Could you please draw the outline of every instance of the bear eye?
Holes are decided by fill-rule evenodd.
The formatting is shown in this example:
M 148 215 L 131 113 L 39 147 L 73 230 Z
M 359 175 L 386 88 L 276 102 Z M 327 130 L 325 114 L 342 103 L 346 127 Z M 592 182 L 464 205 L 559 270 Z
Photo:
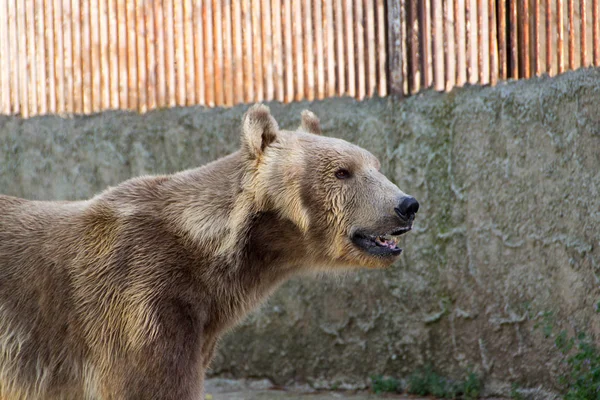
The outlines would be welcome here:
M 335 176 L 336 178 L 341 180 L 350 178 L 351 177 L 351 173 L 346 169 L 343 168 L 339 169 L 335 172 Z

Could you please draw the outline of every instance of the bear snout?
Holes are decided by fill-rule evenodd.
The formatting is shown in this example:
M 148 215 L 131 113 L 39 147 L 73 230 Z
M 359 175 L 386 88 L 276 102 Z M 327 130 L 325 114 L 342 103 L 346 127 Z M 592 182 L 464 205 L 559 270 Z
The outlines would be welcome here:
M 398 216 L 402 219 L 406 221 L 410 221 L 414 219 L 415 215 L 419 209 L 419 203 L 414 197 L 410 196 L 406 196 L 401 199 L 399 205 L 393 209 Z

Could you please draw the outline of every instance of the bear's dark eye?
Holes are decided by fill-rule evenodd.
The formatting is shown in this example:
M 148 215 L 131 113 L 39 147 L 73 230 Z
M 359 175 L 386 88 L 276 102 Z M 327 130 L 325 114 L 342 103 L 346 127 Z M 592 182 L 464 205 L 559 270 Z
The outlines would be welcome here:
M 335 173 L 336 178 L 341 180 L 350 178 L 351 177 L 351 173 L 346 169 L 342 168 L 340 169 L 338 169 Z

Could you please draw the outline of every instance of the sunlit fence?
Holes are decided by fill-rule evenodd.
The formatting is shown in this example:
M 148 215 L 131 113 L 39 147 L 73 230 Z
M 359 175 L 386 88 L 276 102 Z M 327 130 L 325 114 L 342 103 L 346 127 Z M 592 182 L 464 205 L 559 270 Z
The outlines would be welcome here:
M 131 109 L 143 111 L 157 108 L 190 105 L 225 106 L 271 100 L 286 102 L 346 95 L 360 99 L 378 94 L 410 94 L 427 87 L 445 90 L 468 83 L 494 84 L 498 79 L 525 78 L 543 73 L 555 74 L 582 66 L 600 65 L 598 0 L 525 0 L 248 0 L 0 0 L 0 113 L 28 116 L 51 113 L 91 113 L 109 109 Z

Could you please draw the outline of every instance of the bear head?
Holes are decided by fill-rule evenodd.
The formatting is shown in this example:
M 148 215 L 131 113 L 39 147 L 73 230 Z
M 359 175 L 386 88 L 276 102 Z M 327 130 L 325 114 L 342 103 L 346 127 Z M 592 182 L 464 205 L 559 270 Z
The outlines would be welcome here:
M 399 236 L 411 230 L 419 205 L 414 198 L 406 194 L 380 172 L 380 163 L 377 158 L 365 149 L 340 139 L 321 136 L 320 120 L 310 111 L 303 111 L 301 126 L 295 131 L 280 130 L 268 107 L 256 104 L 244 115 L 242 131 L 242 152 L 247 166 L 245 189 L 252 191 L 257 210 L 274 211 L 282 218 L 292 221 L 299 231 L 299 240 L 316 267 L 384 267 L 393 263 L 402 251 L 397 245 Z

